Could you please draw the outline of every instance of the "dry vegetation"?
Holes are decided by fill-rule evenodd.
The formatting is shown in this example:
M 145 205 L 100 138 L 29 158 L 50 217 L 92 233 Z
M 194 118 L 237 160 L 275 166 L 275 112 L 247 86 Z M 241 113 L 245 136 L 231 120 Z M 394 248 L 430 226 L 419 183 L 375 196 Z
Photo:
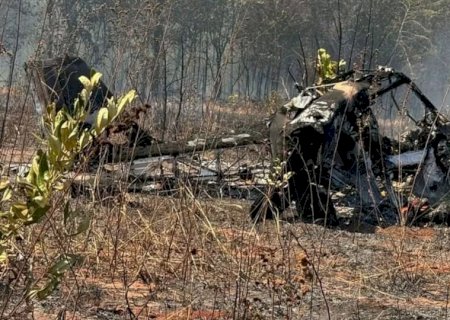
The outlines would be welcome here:
M 13 241 L 8 266 L 0 266 L 0 319 L 156 319 L 160 320 L 267 319 L 448 319 L 450 305 L 450 231 L 447 227 L 431 225 L 421 228 L 391 226 L 385 229 L 359 223 L 357 208 L 340 206 L 338 210 L 342 216 L 352 212 L 358 219 L 332 229 L 288 219 L 255 225 L 249 219 L 250 199 L 223 196 L 213 197 L 182 178 L 172 185 L 170 193 L 130 193 L 129 180 L 119 175 L 108 181 L 108 188 L 76 190 L 71 194 L 60 194 L 53 200 L 52 208 L 42 222 L 22 229 Z M 114 93 L 133 88 L 139 92 L 140 102 L 151 104 L 151 112 L 139 123 L 158 140 L 184 140 L 245 132 L 268 137 L 264 119 L 294 93 L 290 71 L 304 87 L 316 82 L 317 48 L 327 48 L 336 60 L 345 59 L 348 68 L 372 69 L 381 63 L 409 74 L 434 101 L 448 103 L 449 45 L 449 1 L 389 0 L 326 0 L 172 0 L 94 0 L 72 1 L 0 0 L 1 33 L 0 40 L 0 125 L 3 131 L 0 152 L 0 174 L 12 179 L 25 168 L 19 165 L 29 162 L 38 146 L 39 120 L 34 110 L 36 97 L 31 92 L 21 65 L 28 60 L 61 57 L 66 54 L 79 56 L 104 74 L 103 80 Z M 48 299 L 38 301 L 26 297 L 29 290 L 46 282 L 47 272 L 61 256 L 72 254 L 80 257 Z M 380 131 L 397 139 L 410 122 L 393 117 L 390 104 L 386 104 L 387 110 L 379 109 Z M 268 158 L 268 146 L 262 146 L 245 155 L 245 149 L 227 151 L 225 156 L 234 161 Z M 64 223 L 63 204 L 69 198 L 77 214 L 74 220 Z M 82 221 L 90 221 L 87 230 L 73 237 Z M 76 175 L 80 176 L 86 169 L 77 167 Z M 201 156 L 211 158 L 214 151 Z
M 112 194 L 90 189 L 73 197 L 72 204 L 80 214 L 79 219 L 90 218 L 89 230 L 75 237 L 69 236 L 63 225 L 63 195 L 53 203 L 53 209 L 42 223 L 22 231 L 22 237 L 16 239 L 14 255 L 8 268 L 1 270 L 0 298 L 1 318 L 20 319 L 297 319 L 448 319 L 450 297 L 450 230 L 434 225 L 425 228 L 391 227 L 384 229 L 363 225 L 351 224 L 332 229 L 294 221 L 269 221 L 255 226 L 248 217 L 249 201 L 244 199 L 214 198 L 195 195 L 191 186 L 181 179 L 170 197 L 139 193 L 129 193 L 119 182 Z M 26 299 L 27 287 L 45 282 L 46 270 L 63 254 L 77 254 L 82 258 L 66 275 L 54 293 L 43 302 Z M 2 150 L 2 163 L 24 163 L 32 153 L 31 133 L 37 133 L 37 126 L 21 125 L 19 138 L 10 130 L 7 142 Z M 237 130 L 247 121 L 255 122 L 254 111 L 250 108 L 239 113 L 225 112 L 225 117 L 236 116 Z M 7 122 L 11 126 L 21 117 L 13 112 Z
M 450 261 L 447 251 L 450 241 L 448 229 L 440 228 L 417 229 L 394 227 L 369 233 L 341 230 L 331 230 L 312 225 L 268 222 L 255 228 L 248 219 L 248 203 L 236 200 L 196 200 L 187 192 L 178 198 L 171 198 L 124 194 L 114 199 L 94 203 L 87 199 L 79 199 L 80 209 L 86 214 L 95 215 L 89 233 L 70 242 L 59 232 L 62 228 L 56 217 L 34 232 L 42 235 L 32 253 L 35 267 L 34 272 L 36 279 L 59 253 L 76 252 L 84 256 L 84 261 L 70 272 L 57 291 L 46 301 L 33 303 L 33 314 L 36 319 L 54 318 L 59 313 L 66 312 L 66 319 L 282 319 L 316 319 L 327 318 L 328 309 L 332 319 L 370 318 L 395 319 L 430 319 L 445 318 L 448 313 L 448 288 Z M 19 295 L 23 286 L 22 277 L 10 278 L 10 289 L 3 295 L 9 297 L 7 311 L 16 306 L 15 314 L 19 319 L 30 313 L 25 304 L 19 305 Z

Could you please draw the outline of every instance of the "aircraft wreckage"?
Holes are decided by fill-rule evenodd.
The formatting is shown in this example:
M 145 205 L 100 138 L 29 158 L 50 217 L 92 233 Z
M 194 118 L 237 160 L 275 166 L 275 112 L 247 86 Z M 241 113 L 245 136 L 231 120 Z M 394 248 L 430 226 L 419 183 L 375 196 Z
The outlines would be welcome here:
M 277 216 L 294 203 L 300 218 L 306 221 L 335 225 L 339 223 L 332 194 L 338 191 L 349 188 L 357 197 L 356 203 L 361 210 L 363 218 L 382 225 L 391 225 L 400 221 L 412 223 L 427 222 L 450 223 L 450 216 L 445 212 L 432 210 L 445 200 L 450 190 L 448 175 L 450 167 L 450 154 L 449 147 L 450 123 L 437 109 L 410 78 L 400 72 L 381 67 L 376 70 L 366 71 L 350 71 L 340 75 L 322 86 L 306 88 L 274 114 L 269 126 L 272 160 L 272 169 L 277 166 L 278 183 L 258 187 L 261 191 L 251 207 L 251 216 L 254 221 Z M 144 106 L 127 111 L 120 121 L 112 126 L 107 132 L 128 131 L 131 138 L 128 146 L 132 153 L 121 152 L 118 156 L 111 157 L 111 162 L 142 158 L 135 161 L 137 167 L 151 163 L 155 156 L 175 156 L 186 153 L 260 143 L 262 139 L 246 135 L 223 138 L 200 139 L 182 144 L 157 141 L 141 128 L 136 120 L 148 107 Z M 92 70 L 81 58 L 67 57 L 27 63 L 26 68 L 42 105 L 54 101 L 58 107 L 71 106 L 82 88 L 77 78 L 82 75 L 90 76 Z M 415 127 L 398 140 L 382 135 L 376 108 L 384 104 L 383 96 L 391 98 L 389 103 L 413 120 Z M 413 119 L 406 107 L 397 103 L 393 92 L 403 85 L 419 99 L 422 111 L 421 119 Z M 102 83 L 91 98 L 92 119 L 105 100 L 113 94 Z M 407 181 L 410 186 L 407 192 L 397 190 L 398 182 Z M 220 174 L 210 171 L 211 175 Z
M 366 72 L 350 71 L 333 80 L 325 93 L 321 92 L 324 87 L 307 88 L 276 112 L 270 125 L 270 138 L 273 158 L 282 160 L 283 171 L 291 173 L 283 187 L 272 189 L 268 195 L 262 195 L 252 204 L 251 213 L 252 219 L 270 218 L 280 213 L 294 201 L 299 215 L 305 220 L 318 221 L 332 225 L 338 222 L 330 191 L 349 186 L 356 190 L 365 218 L 383 225 L 396 223 L 401 219 L 405 222 L 433 221 L 448 223 L 450 215 L 440 212 L 429 214 L 423 211 L 426 205 L 435 206 L 444 201 L 450 190 L 448 175 L 450 167 L 449 137 L 450 123 L 437 109 L 410 78 L 389 68 L 381 67 L 377 70 Z M 392 94 L 392 102 L 398 109 L 412 119 L 417 128 L 403 135 L 400 142 L 381 135 L 377 118 L 373 109 L 378 99 L 404 84 L 420 101 L 423 111 L 423 118 L 415 121 L 404 107 L 400 107 Z M 394 177 L 398 180 L 407 180 L 412 183 L 410 194 L 403 198 L 392 186 Z

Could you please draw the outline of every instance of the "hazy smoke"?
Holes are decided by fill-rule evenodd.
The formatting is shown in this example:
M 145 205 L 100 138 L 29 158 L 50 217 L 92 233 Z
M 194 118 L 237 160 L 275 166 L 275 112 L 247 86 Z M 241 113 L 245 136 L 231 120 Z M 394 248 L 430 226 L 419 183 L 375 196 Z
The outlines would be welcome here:
M 432 42 L 435 44 L 435 51 L 424 59 L 423 63 L 419 67 L 419 71 L 416 75 L 418 84 L 422 89 L 423 91 L 437 107 L 443 107 L 443 112 L 449 113 L 450 97 L 447 93 L 450 85 L 450 22 L 446 27 L 435 33 L 436 35 Z

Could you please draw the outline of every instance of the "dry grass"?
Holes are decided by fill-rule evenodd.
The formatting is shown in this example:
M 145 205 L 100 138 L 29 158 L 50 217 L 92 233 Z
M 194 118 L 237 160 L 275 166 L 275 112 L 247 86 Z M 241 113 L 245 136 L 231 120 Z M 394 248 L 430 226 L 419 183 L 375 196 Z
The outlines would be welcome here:
M 114 194 L 97 196 L 101 192 L 89 193 L 72 199 L 72 207 L 91 221 L 89 231 L 75 237 L 68 236 L 63 223 L 62 203 L 70 195 L 63 195 L 54 201 L 54 209 L 45 221 L 23 231 L 22 238 L 15 241 L 17 253 L 11 260 L 11 265 L 2 271 L 0 298 L 1 318 L 20 319 L 293 319 L 406 319 L 448 319 L 450 275 L 450 232 L 446 227 L 422 228 L 391 227 L 370 232 L 332 229 L 296 222 L 268 221 L 255 227 L 248 217 L 249 202 L 244 200 L 198 197 L 181 181 L 176 196 L 157 196 L 145 194 L 131 194 L 119 187 Z M 84 258 L 68 272 L 57 290 L 44 302 L 30 302 L 25 299 L 26 287 L 30 281 L 42 283 L 46 271 L 60 255 L 74 253 Z M 18 143 L 2 149 L 2 159 L 23 162 L 33 153 L 28 140 L 17 140 L 13 135 L 9 141 Z M 253 120 L 252 111 L 246 119 L 239 110 L 238 124 Z
M 85 260 L 68 274 L 58 290 L 47 301 L 34 303 L 35 319 L 46 319 L 54 317 L 60 312 L 66 312 L 66 316 L 82 319 L 288 319 L 326 318 L 328 306 L 333 319 L 370 318 L 396 319 L 399 314 L 426 315 L 425 319 L 445 318 L 448 310 L 448 289 L 450 278 L 450 257 L 446 251 L 450 244 L 449 231 L 443 228 L 414 229 L 402 227 L 390 228 L 367 234 L 325 229 L 314 225 L 268 222 L 255 228 L 248 218 L 248 203 L 238 200 L 200 200 L 191 198 L 187 192 L 185 197 L 176 198 L 135 195 L 125 195 L 118 199 L 92 203 L 87 199 L 78 199 L 79 209 L 93 216 L 89 233 L 75 240 L 63 237 L 60 219 L 49 221 L 47 228 L 41 226 L 30 233 L 35 234 L 45 228 L 45 234 L 33 249 L 34 271 L 36 279 L 57 255 L 64 252 L 78 252 Z M 23 284 L 19 279 L 12 282 L 13 295 L 8 306 L 18 304 Z M 15 310 L 18 318 L 29 312 L 23 303 Z

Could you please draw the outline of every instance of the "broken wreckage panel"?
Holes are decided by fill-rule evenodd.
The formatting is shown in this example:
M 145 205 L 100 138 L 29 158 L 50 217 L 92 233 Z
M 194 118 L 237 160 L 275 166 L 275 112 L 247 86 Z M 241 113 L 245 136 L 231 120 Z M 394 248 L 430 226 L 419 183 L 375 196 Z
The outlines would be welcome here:
M 450 223 L 450 215 L 436 217 L 422 210 L 425 204 L 435 206 L 444 201 L 450 190 L 448 179 L 450 156 L 448 142 L 450 123 L 410 79 L 402 73 L 384 67 L 372 72 L 362 73 L 352 71 L 346 74 L 346 78 L 338 80 L 323 93 L 323 87 L 307 88 L 276 112 L 270 125 L 270 137 L 273 158 L 284 162 L 284 171 L 293 173 L 283 187 L 271 188 L 268 194 L 263 194 L 252 204 L 251 215 L 253 219 L 271 218 L 282 213 L 294 200 L 301 219 L 332 225 L 339 223 L 330 190 L 352 189 L 358 196 L 352 205 L 358 205 L 363 213 L 362 220 L 372 224 L 391 225 L 402 219 L 408 223 L 433 221 Z M 424 109 L 424 118 L 417 122 L 418 128 L 412 133 L 421 136 L 410 145 L 381 135 L 373 108 L 377 99 L 404 84 L 420 101 Z M 412 183 L 410 194 L 403 195 L 393 187 L 397 184 L 393 177 Z M 402 176 L 404 168 L 413 168 L 413 174 L 409 177 Z M 399 145 L 411 149 L 399 154 L 393 146 Z M 421 199 L 410 204 L 407 199 L 413 197 Z

